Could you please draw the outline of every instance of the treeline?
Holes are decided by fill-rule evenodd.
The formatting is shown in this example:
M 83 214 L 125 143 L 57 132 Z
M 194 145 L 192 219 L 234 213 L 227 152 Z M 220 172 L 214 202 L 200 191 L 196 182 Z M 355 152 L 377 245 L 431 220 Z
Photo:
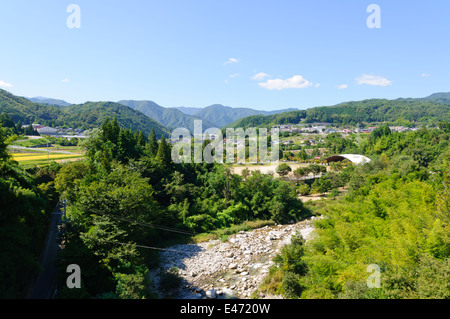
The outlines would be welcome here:
M 11 159 L 7 149 L 6 138 L 6 130 L 0 126 L 0 248 L 0 298 L 25 298 L 30 284 L 40 269 L 39 257 L 46 233 L 46 228 L 50 213 L 59 200 L 54 185 L 54 179 L 60 167 L 56 163 L 40 168 L 24 169 Z
M 359 124 L 370 123 L 389 123 L 401 125 L 428 124 L 436 123 L 438 121 L 450 121 L 450 104 L 438 103 L 442 100 L 408 99 L 387 100 L 385 99 L 373 99 L 360 101 L 343 103 L 333 106 L 315 107 L 300 111 L 291 111 L 268 116 L 258 115 L 246 117 L 229 125 L 234 128 L 243 127 L 269 127 L 273 125 L 298 124 L 300 123 L 329 123 L 335 126 L 343 126 L 348 125 L 355 126 Z
M 322 217 L 315 222 L 316 234 L 306 245 L 300 237 L 283 249 L 276 259 L 277 265 L 272 268 L 258 291 L 281 294 L 289 298 L 353 298 L 357 299 L 390 298 L 450 298 L 450 292 L 447 279 L 450 273 L 450 150 L 449 146 L 450 134 L 439 130 L 422 130 L 405 133 L 394 133 L 385 128 L 379 128 L 366 142 L 359 146 L 372 161 L 363 165 L 336 168 L 338 172 L 319 178 L 333 182 L 337 175 L 348 191 L 347 195 L 326 201 L 312 202 L 306 205 L 315 214 Z M 378 268 L 380 277 L 379 286 L 374 288 L 373 270 Z
M 193 235 L 256 220 L 270 220 L 280 223 L 298 220 L 308 215 L 297 195 L 295 187 L 288 182 L 254 171 L 244 177 L 232 174 L 229 168 L 223 165 L 186 163 L 176 164 L 171 161 L 171 148 L 164 138 L 158 141 L 154 132 L 147 137 L 120 127 L 115 119 L 105 121 L 100 129 L 94 129 L 84 144 L 86 148 L 86 160 L 64 165 L 56 178 L 55 185 L 61 196 L 69 201 L 68 216 L 70 220 L 65 248 L 61 254 L 59 264 L 63 275 L 68 264 L 78 264 L 82 270 L 82 289 L 72 290 L 65 288 L 65 278 L 61 278 L 60 298 L 74 297 L 87 298 L 146 298 L 154 296 L 149 292 L 146 272 L 157 265 L 157 256 L 151 247 L 161 248 L 178 238 L 186 239 Z
M 0 113 L 0 126 L 4 127 L 5 134 L 9 136 L 12 135 L 34 135 L 39 136 L 38 132 L 34 130 L 31 124 L 27 126 L 23 127 L 22 122 L 20 119 L 16 124 L 14 121 L 11 117 L 4 113 Z

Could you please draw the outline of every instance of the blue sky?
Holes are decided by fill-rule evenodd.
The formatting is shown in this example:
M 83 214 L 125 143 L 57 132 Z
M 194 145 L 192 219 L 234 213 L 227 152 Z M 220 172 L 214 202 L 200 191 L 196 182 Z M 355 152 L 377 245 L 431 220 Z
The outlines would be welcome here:
M 3 0 L 0 12 L 0 27 L 2 31 L 0 57 L 0 87 L 20 96 L 42 96 L 63 99 L 74 104 L 89 101 L 117 101 L 123 99 L 148 99 L 167 107 L 181 106 L 202 107 L 217 103 L 237 107 L 248 107 L 265 110 L 293 107 L 305 108 L 371 98 L 423 97 L 436 92 L 450 92 L 450 1 L 432 0 L 428 1 L 330 0 L 305 1 L 295 0 L 162 0 L 94 1 L 74 0 L 41 1 Z M 370 14 L 366 8 L 371 4 L 377 4 L 381 10 L 381 28 L 368 28 L 366 21 Z M 77 4 L 81 10 L 80 18 L 81 28 L 68 28 L 66 21 L 70 14 L 66 10 L 70 4 Z

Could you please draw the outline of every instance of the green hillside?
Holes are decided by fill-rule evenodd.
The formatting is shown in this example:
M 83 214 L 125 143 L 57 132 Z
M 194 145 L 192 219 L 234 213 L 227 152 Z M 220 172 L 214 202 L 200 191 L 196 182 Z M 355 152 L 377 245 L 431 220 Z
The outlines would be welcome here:
M 54 105 L 63 107 L 73 105 L 63 100 L 50 98 L 40 97 L 35 97 L 33 98 L 26 98 L 32 102 L 44 104 Z
M 429 101 L 441 104 L 450 105 L 450 92 L 448 93 L 435 93 L 423 99 Z
M 388 99 L 372 99 L 360 101 L 347 102 L 333 106 L 316 107 L 305 110 L 288 112 L 267 116 L 260 115 L 247 117 L 230 124 L 231 127 L 251 127 L 290 124 L 322 122 L 331 123 L 335 125 L 355 125 L 359 123 L 371 123 L 380 122 L 397 123 L 408 122 L 430 124 L 450 120 L 450 104 L 441 104 L 435 101 L 444 101 L 444 96 L 439 96 L 435 98 L 386 100 Z
M 16 96 L 4 90 L 0 90 L 0 114 L 3 113 L 10 115 L 16 124 L 19 120 L 24 124 L 38 123 L 44 125 L 48 125 L 53 127 L 66 125 L 75 128 L 90 129 L 96 127 L 100 127 L 105 119 L 117 116 L 118 121 L 122 126 L 135 131 L 140 130 L 147 135 L 154 129 L 157 136 L 165 135 L 169 136 L 170 132 L 166 127 L 138 111 L 124 105 L 118 103 L 108 102 L 89 102 L 77 105 L 72 105 L 62 108 L 58 106 L 36 103 L 32 102 L 25 98 Z
M 186 114 L 177 109 L 173 108 L 167 108 L 163 107 L 152 101 L 121 100 L 118 103 L 125 105 L 141 112 L 147 116 L 157 121 L 165 126 L 169 128 L 186 128 L 193 132 L 194 124 L 194 120 L 198 120 L 200 118 Z M 206 119 L 202 119 L 203 123 L 202 122 L 203 129 L 204 129 L 216 126 Z
M 218 127 L 222 127 L 231 123 L 239 119 L 249 116 L 261 114 L 265 114 L 265 112 L 251 109 L 247 108 L 233 108 L 228 106 L 224 106 L 219 104 L 215 104 L 205 108 L 194 114 L 196 116 L 213 123 Z
M 58 108 L 54 106 L 32 102 L 25 98 L 16 96 L 4 90 L 0 89 L 0 113 L 5 113 L 10 116 L 16 122 L 20 120 L 25 124 L 36 122 L 40 122 L 43 124 L 49 125 L 55 123 L 60 123 L 59 118 L 63 116 L 63 112 Z
M 111 119 L 116 116 L 120 125 L 133 131 L 140 130 L 147 136 L 153 128 L 158 137 L 163 134 L 169 136 L 170 133 L 168 129 L 161 124 L 143 114 L 143 113 L 121 104 L 112 102 L 89 102 L 79 105 L 73 105 L 64 109 L 64 113 L 63 120 L 75 127 L 82 127 L 87 128 L 100 127 L 107 117 Z

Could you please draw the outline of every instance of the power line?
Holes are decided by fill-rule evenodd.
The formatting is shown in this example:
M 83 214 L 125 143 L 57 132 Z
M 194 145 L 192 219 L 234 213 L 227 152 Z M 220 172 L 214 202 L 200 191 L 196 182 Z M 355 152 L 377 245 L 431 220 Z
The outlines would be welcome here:
M 124 243 L 116 241 L 112 241 L 104 240 L 102 241 L 109 242 L 114 244 L 118 244 L 128 246 L 132 246 L 140 248 L 150 249 L 154 250 L 167 251 L 180 253 L 191 254 L 193 254 L 197 252 L 186 251 L 170 249 L 155 247 L 148 246 L 142 245 L 133 244 L 129 243 Z
M 175 228 L 154 224 L 150 224 L 142 222 L 121 217 L 115 215 L 97 212 L 94 214 L 96 214 L 109 217 L 115 219 L 134 224 L 157 229 L 166 231 L 178 233 L 188 235 L 195 235 L 192 232 Z

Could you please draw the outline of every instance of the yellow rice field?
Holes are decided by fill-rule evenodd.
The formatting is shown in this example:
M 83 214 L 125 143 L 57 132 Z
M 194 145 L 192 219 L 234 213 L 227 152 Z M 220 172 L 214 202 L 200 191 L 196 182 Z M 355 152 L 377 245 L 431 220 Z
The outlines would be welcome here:
M 32 161 L 47 160 L 47 154 L 45 153 L 14 153 L 16 154 L 12 154 L 14 160 L 20 162 L 28 161 Z M 64 159 L 73 158 L 78 158 L 82 157 L 82 155 L 74 154 L 54 154 L 50 153 L 48 157 L 50 161 L 51 160 Z

